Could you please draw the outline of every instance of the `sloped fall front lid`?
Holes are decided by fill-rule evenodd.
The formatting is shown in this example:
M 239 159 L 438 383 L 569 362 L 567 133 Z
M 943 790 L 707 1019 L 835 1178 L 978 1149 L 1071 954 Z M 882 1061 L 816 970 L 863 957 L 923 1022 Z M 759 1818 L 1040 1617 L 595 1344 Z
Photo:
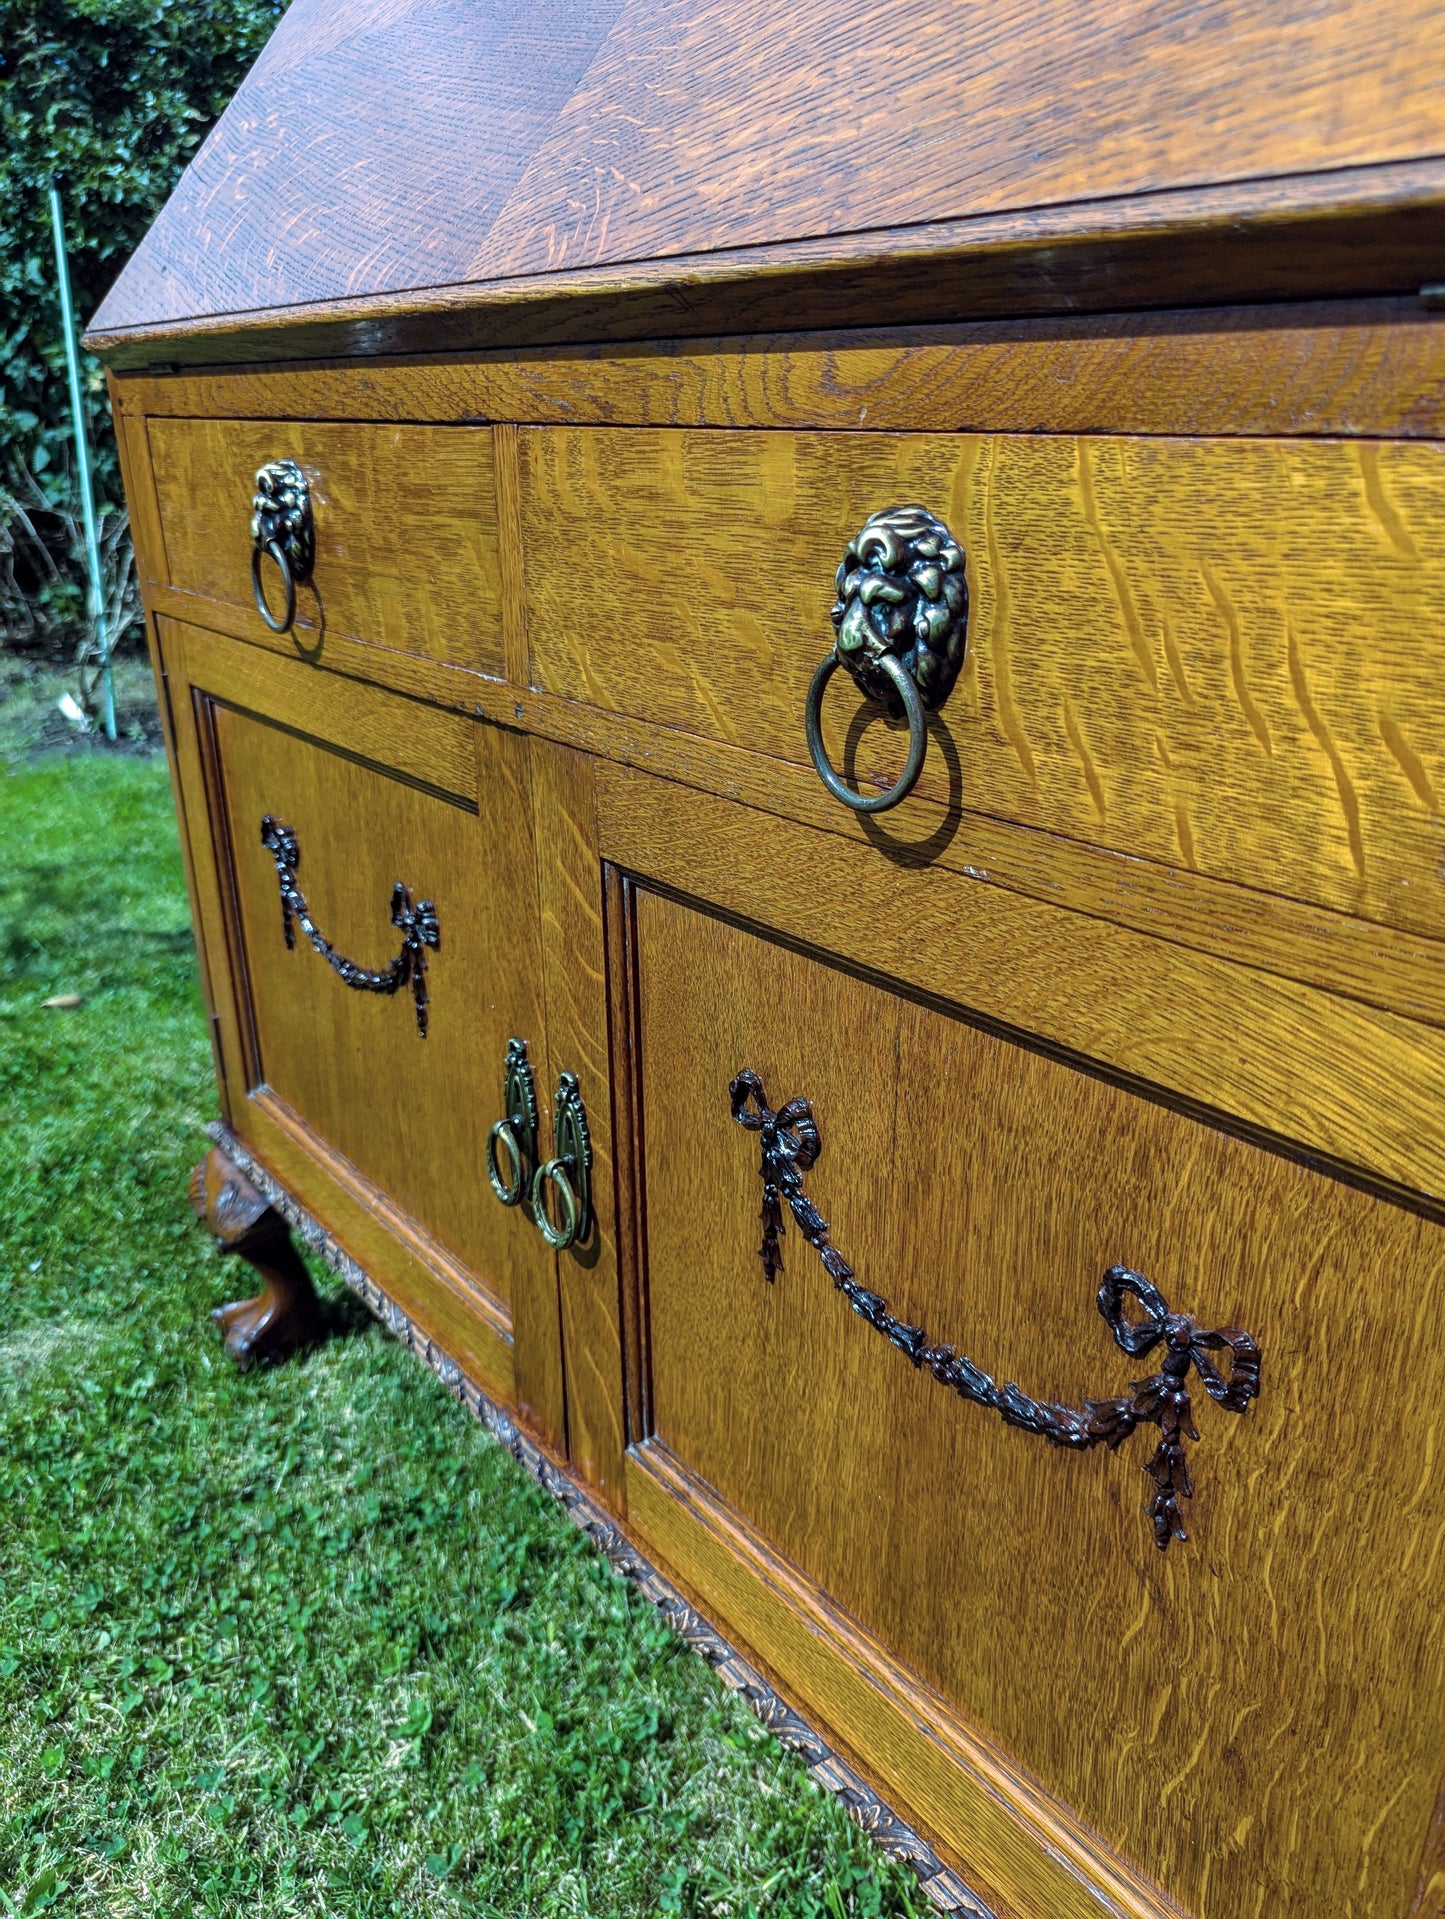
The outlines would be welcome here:
M 550 285 L 685 285 L 930 251 L 959 253 L 1029 239 L 1034 259 L 1068 234 L 1307 214 L 1311 208 L 1409 210 L 1437 244 L 1445 173 L 1445 9 L 1435 0 L 735 0 L 297 0 L 94 319 L 91 340 L 103 350 L 139 336 L 254 329 L 260 317 L 334 319 Z M 1049 307 L 1047 263 L 1034 269 L 1040 309 Z

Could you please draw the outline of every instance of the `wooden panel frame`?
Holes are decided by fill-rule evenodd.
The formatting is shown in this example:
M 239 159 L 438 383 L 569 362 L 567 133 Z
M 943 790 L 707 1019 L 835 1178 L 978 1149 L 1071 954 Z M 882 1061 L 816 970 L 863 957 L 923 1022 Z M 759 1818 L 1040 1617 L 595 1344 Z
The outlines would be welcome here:
M 633 767 L 863 845 L 871 844 L 902 871 L 949 871 L 1306 983 L 1428 1023 L 1445 1026 L 1445 942 L 1052 835 L 916 796 L 891 824 L 860 821 L 828 797 L 812 772 L 762 753 L 630 720 L 529 688 L 494 681 L 355 642 L 335 642 L 323 670 L 408 695 L 411 699 L 527 731 L 624 767 Z M 243 642 L 258 653 L 295 661 L 291 642 L 255 632 L 258 622 L 220 605 L 150 586 L 145 597 L 155 612 Z
M 228 1063 L 223 1047 L 210 961 L 202 930 L 200 899 L 178 761 L 177 723 L 172 704 L 172 690 L 159 635 L 159 621 L 147 589 L 147 580 L 163 568 L 163 539 L 143 419 L 114 412 L 114 424 L 123 484 L 129 508 L 146 643 L 155 685 L 159 717 L 196 948 L 198 969 L 222 1117 L 230 1119 Z
M 227 895 L 227 866 L 214 751 L 207 748 L 205 708 L 212 699 L 310 735 L 426 788 L 476 794 L 476 734 L 467 720 L 429 707 L 408 710 L 400 727 L 395 695 L 226 644 L 198 630 L 161 620 L 158 636 L 169 681 L 186 689 L 191 703 L 177 730 L 178 767 L 197 885 L 198 924 L 217 984 L 217 1015 L 223 1052 L 255 1078 L 256 1054 L 248 1029 L 244 959 L 235 941 L 236 913 Z M 269 1089 L 244 1099 L 239 1085 L 232 1087 L 228 1123 L 284 1185 L 299 1196 L 368 1270 L 374 1272 L 425 1328 L 509 1403 L 521 1402 L 526 1418 L 555 1447 L 565 1431 L 554 1286 L 548 1300 L 514 1299 L 510 1308 L 374 1186 L 321 1141 Z M 525 1321 L 529 1336 L 514 1349 L 514 1325 Z
M 813 775 L 802 722 L 812 670 L 832 650 L 833 577 L 849 539 L 880 504 L 921 500 L 946 519 L 969 558 L 968 646 L 956 688 L 935 718 L 914 797 L 1065 839 L 1439 940 L 1445 937 L 1438 733 L 1445 725 L 1437 675 L 1445 569 L 1434 547 L 1445 497 L 1445 451 L 1440 443 L 1014 435 L 544 427 L 519 434 L 533 675 L 537 688 L 664 729 L 758 749 Z M 843 677 L 820 711 L 827 754 L 875 795 L 900 777 L 906 740 Z M 571 550 L 577 527 L 587 528 L 585 565 Z
M 322 659 L 333 637 L 366 638 L 389 648 L 499 678 L 505 671 L 501 549 L 493 432 L 483 425 L 320 420 L 297 417 L 294 407 L 274 417 L 238 419 L 151 413 L 144 424 L 161 539 L 146 546 L 145 559 L 165 566 L 154 578 L 195 598 L 215 598 L 250 616 L 253 602 L 251 521 L 253 475 L 265 463 L 282 457 L 299 462 L 309 476 L 315 547 L 313 571 L 297 583 L 294 624 L 284 637 L 304 656 Z M 279 597 L 275 578 L 266 590 Z
M 1012 1919 L 1178 1919 L 1179 1909 L 986 1741 L 758 1537 L 652 1434 L 649 1344 L 644 1127 L 640 1075 L 635 901 L 639 883 L 610 861 L 605 871 L 612 1040 L 614 1127 L 619 1177 L 618 1261 L 622 1279 L 629 1445 L 626 1460 L 626 1520 L 629 1531 L 787 1693 L 797 1698 L 860 1769 L 893 1798 L 907 1819 L 960 1867 L 998 1913 Z
M 600 764 L 597 776 L 599 846 L 604 858 L 645 882 L 958 1010 L 973 1019 L 1264 1141 L 1322 1161 L 1410 1203 L 1445 1207 L 1445 1034 L 1342 998 L 1014 894 L 965 875 L 904 874 L 813 830 L 625 769 Z
M 533 739 L 530 747 L 546 1037 L 538 1068 L 544 1142 L 551 1140 L 553 1096 L 563 1071 L 578 1075 L 591 1138 L 594 1224 L 585 1239 L 556 1254 L 569 1455 L 573 1472 L 610 1507 L 623 1512 L 624 1386 L 616 1221 L 626 1191 L 618 1186 L 614 1160 L 602 865 L 597 850 L 593 761 L 581 754 Z
M 604 850 L 625 864 L 609 868 L 610 963 L 614 976 L 614 1024 L 625 1027 L 625 1045 L 614 1044 L 615 1102 L 630 1109 L 635 1213 L 624 1264 L 629 1355 L 628 1523 L 639 1540 L 733 1637 L 741 1636 L 778 1679 L 922 1830 L 946 1851 L 1001 1912 L 1045 1919 L 1076 1913 L 1178 1915 L 1180 1908 L 993 1745 L 785 1558 L 653 1434 L 649 1403 L 648 1258 L 635 980 L 634 901 L 646 891 L 696 904 L 699 890 L 658 883 L 659 859 L 643 856 L 646 826 L 625 846 L 618 810 L 636 818 L 636 776 L 624 796 L 599 800 L 599 827 Z M 762 917 L 737 910 L 760 868 L 776 864 L 785 890 L 807 872 L 811 914 L 828 920 L 825 960 L 877 925 L 877 897 L 853 901 L 851 934 L 839 934 L 854 876 L 845 872 L 837 889 L 818 881 L 823 858 L 808 859 L 805 834 L 758 844 L 750 864 L 744 849 L 745 823 L 720 854 L 704 908 L 755 934 L 805 951 L 816 943 L 770 908 Z M 1424 1841 L 1409 1919 L 1438 1911 L 1442 1823 L 1437 1819 Z M 696 821 L 672 813 L 665 834 L 696 852 Z M 976 925 L 955 920 L 956 951 L 972 945 Z M 857 970 L 885 987 L 899 985 L 891 968 Z M 1248 982 L 1242 984 L 1242 1037 L 1248 1029 Z M 998 959 L 996 947 L 976 959 L 982 974 Z M 1317 1156 L 1284 1146 L 1286 1154 L 1317 1165 Z M 732 890 L 717 878 L 735 870 Z
M 1412 294 L 1438 275 L 1445 210 L 1445 163 L 1423 160 L 1343 167 L 1323 174 L 1155 191 L 1131 196 L 631 263 L 519 274 L 511 279 L 317 302 L 283 309 L 88 332 L 85 344 L 115 370 L 424 352 L 458 352 L 559 343 L 911 323 L 1215 303 Z
M 1445 432 L 1445 317 L 1411 298 L 1273 304 L 888 328 L 829 329 L 790 334 L 648 339 L 631 346 L 528 347 L 457 357 L 368 358 L 363 365 L 319 363 L 111 375 L 112 406 L 129 417 L 287 418 L 464 424 L 491 418 L 499 436 L 518 425 L 702 426 L 858 430 L 1306 436 L 1437 437 Z
M 766 1548 L 731 1510 L 654 1440 L 628 1452 L 628 1523 L 639 1542 L 744 1648 L 897 1805 L 903 1816 L 956 1862 L 1003 1919 L 1182 1919 L 1181 1909 L 970 1728 L 794 1568 Z

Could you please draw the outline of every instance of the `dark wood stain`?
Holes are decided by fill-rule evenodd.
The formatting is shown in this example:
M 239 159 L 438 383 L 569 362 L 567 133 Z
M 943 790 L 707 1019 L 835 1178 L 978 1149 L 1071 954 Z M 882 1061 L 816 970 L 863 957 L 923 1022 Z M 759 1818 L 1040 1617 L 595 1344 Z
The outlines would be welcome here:
M 1435 79 L 1445 59 L 1445 16 L 1432 1 L 1284 0 L 1264 11 L 1241 0 L 1159 8 L 1148 0 L 1086 0 L 1043 10 L 1018 0 L 836 0 L 826 9 L 707 0 L 390 1 L 385 7 L 298 0 L 94 321 L 95 340 L 119 352 L 137 329 L 156 335 L 265 314 L 297 328 L 353 306 L 370 351 L 386 345 L 376 323 L 419 314 L 443 346 L 448 295 L 489 288 L 538 340 L 552 328 L 610 324 L 569 286 L 569 314 L 548 313 L 549 279 L 602 270 L 597 293 L 657 291 L 649 332 L 676 330 L 699 305 L 718 317 L 707 262 L 718 262 L 737 328 L 750 301 L 771 301 L 770 324 L 783 324 L 789 285 L 764 286 L 766 268 L 789 280 L 902 248 L 930 260 L 927 276 L 894 259 L 892 299 L 944 302 L 912 317 L 953 317 L 966 280 L 996 279 L 1002 245 L 1006 300 L 1122 302 L 1131 284 L 1161 300 L 1170 274 L 1199 272 L 1177 229 L 1212 224 L 1206 201 L 1161 210 L 1161 197 L 1221 193 L 1233 237 L 1212 234 L 1216 281 L 1297 290 L 1308 256 L 1261 232 L 1252 265 L 1237 256 L 1250 222 L 1326 212 L 1334 241 L 1313 234 L 1310 269 L 1379 276 L 1412 240 L 1386 203 L 1402 191 L 1434 211 L 1412 243 L 1437 244 L 1441 185 L 1386 177 L 1445 150 L 1445 105 Z M 1128 207 L 1172 230 L 1156 257 L 1127 260 L 1129 215 Z M 954 238 L 971 259 L 963 282 L 938 284 L 945 227 L 1003 221 Z M 837 283 L 805 293 L 834 322 L 880 316 L 876 286 L 851 316 Z M 1056 242 L 1102 215 L 1116 227 L 1076 266 Z M 1051 247 L 1027 224 L 1064 212 Z M 480 344 L 473 316 L 450 343 Z

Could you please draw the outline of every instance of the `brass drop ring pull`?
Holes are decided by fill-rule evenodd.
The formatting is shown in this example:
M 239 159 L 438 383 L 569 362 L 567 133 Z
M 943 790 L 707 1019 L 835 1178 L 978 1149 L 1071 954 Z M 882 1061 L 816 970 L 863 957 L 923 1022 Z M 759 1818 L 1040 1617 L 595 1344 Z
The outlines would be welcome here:
M 805 720 L 808 749 L 815 768 L 828 791 L 853 811 L 872 814 L 888 810 L 900 803 L 914 787 L 924 762 L 927 741 L 925 716 L 917 689 L 908 673 L 892 654 L 884 654 L 877 664 L 895 687 L 909 723 L 909 751 L 904 770 L 898 782 L 884 794 L 867 797 L 850 789 L 829 762 L 821 732 L 821 709 L 823 694 L 834 672 L 844 663 L 835 649 L 822 661 L 813 676 L 807 698 Z
M 555 1250 L 564 1250 L 578 1240 L 586 1240 L 591 1224 L 590 1180 L 592 1148 L 577 1075 L 565 1072 L 560 1076 L 554 1110 L 554 1158 L 538 1166 L 532 1180 L 531 1195 L 534 1221 L 547 1244 Z M 556 1189 L 563 1223 L 555 1224 L 547 1207 L 546 1189 L 549 1184 Z
M 968 601 L 964 552 L 945 524 L 922 506 L 905 504 L 873 515 L 848 547 L 836 577 L 837 600 L 830 613 L 837 635 L 833 651 L 820 663 L 811 680 L 805 708 L 806 739 L 812 763 L 828 791 L 849 809 L 866 814 L 883 812 L 899 804 L 913 788 L 921 771 L 927 744 L 925 712 L 940 709 L 955 683 L 965 657 Z M 829 761 L 822 737 L 821 711 L 824 692 L 837 667 L 844 666 L 863 694 L 909 722 L 909 750 L 902 777 L 886 793 L 866 798 L 846 785 Z
M 485 1151 L 489 1180 L 495 1196 L 504 1207 L 519 1205 L 528 1190 L 536 1163 L 538 1114 L 534 1078 L 523 1039 L 514 1037 L 509 1041 L 504 1068 L 503 1102 L 505 1117 L 494 1122 L 489 1131 Z M 503 1149 L 511 1165 L 505 1178 L 498 1163 L 498 1146 Z
M 498 1120 L 490 1127 L 486 1147 L 486 1160 L 489 1180 L 495 1195 L 502 1205 L 509 1207 L 519 1204 L 526 1186 L 523 1153 L 509 1120 Z M 504 1147 L 510 1162 L 510 1175 L 504 1178 L 499 1168 L 496 1149 L 499 1144 Z
M 308 578 L 314 565 L 315 551 L 314 528 L 308 483 L 303 471 L 293 460 L 271 462 L 257 470 L 251 525 L 252 542 L 251 571 L 253 595 L 258 613 L 271 631 L 280 634 L 290 630 L 295 622 L 297 581 Z M 284 610 L 280 618 L 272 612 L 262 582 L 262 560 L 269 555 L 281 573 L 284 592 Z
M 262 546 L 254 545 L 251 560 L 251 573 L 254 598 L 257 610 L 269 629 L 279 634 L 287 632 L 294 625 L 296 610 L 296 584 L 285 549 L 278 541 L 273 540 Z M 284 612 L 279 618 L 271 611 L 262 581 L 261 565 L 263 554 L 272 558 L 281 573 L 284 593 Z
M 577 1234 L 579 1209 L 577 1199 L 568 1176 L 567 1161 L 554 1159 L 538 1167 L 533 1179 L 532 1196 L 534 1216 L 538 1229 L 550 1247 L 556 1250 L 564 1250 L 572 1244 Z M 565 1222 L 560 1226 L 554 1224 L 547 1208 L 545 1189 L 547 1182 L 555 1185 Z

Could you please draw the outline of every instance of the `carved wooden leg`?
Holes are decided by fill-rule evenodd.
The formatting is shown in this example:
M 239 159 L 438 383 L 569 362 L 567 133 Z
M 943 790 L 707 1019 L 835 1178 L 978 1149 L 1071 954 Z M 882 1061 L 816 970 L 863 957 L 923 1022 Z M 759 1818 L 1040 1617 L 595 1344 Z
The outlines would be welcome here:
M 258 1362 L 282 1360 L 301 1346 L 320 1340 L 325 1330 L 322 1308 L 283 1219 L 218 1149 L 213 1147 L 191 1176 L 191 1200 L 199 1220 L 210 1229 L 221 1252 L 237 1255 L 255 1268 L 263 1284 L 255 1297 L 216 1308 L 212 1316 L 224 1335 L 224 1346 L 243 1371 Z

